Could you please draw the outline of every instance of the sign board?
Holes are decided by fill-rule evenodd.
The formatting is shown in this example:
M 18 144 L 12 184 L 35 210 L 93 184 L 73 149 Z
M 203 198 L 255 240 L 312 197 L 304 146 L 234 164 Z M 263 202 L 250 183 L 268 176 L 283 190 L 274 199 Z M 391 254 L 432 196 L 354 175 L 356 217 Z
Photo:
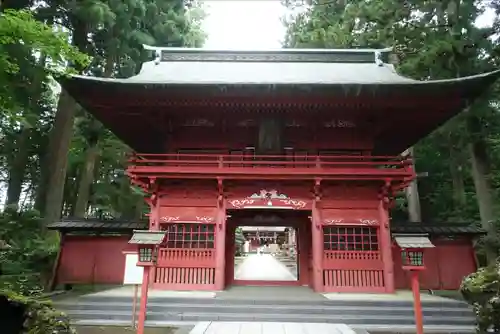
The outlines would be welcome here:
M 125 256 L 125 268 L 123 284 L 125 285 L 129 284 L 133 284 L 137 285 L 142 284 L 143 276 L 143 267 L 137 266 L 138 258 L 138 253 L 126 253 Z

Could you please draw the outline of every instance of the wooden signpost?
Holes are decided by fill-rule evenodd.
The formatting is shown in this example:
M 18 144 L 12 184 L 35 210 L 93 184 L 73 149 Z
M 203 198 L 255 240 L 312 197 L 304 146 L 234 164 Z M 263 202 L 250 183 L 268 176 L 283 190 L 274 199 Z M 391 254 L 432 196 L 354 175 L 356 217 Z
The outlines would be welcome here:
M 123 284 L 126 285 L 133 285 L 134 287 L 133 297 L 132 312 L 132 328 L 136 328 L 136 320 L 137 306 L 139 285 L 142 284 L 143 274 L 144 267 L 137 266 L 138 256 L 137 252 L 131 252 L 129 253 L 125 253 L 125 268 Z

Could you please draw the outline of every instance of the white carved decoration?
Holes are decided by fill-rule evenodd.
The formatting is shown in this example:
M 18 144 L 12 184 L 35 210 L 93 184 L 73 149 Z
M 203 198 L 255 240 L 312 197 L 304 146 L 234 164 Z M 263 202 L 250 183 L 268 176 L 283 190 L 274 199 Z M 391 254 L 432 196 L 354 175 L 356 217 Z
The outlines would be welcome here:
M 200 222 L 208 223 L 212 223 L 214 220 L 214 218 L 209 216 L 196 216 L 196 220 Z
M 196 119 L 188 120 L 182 125 L 189 127 L 212 127 L 215 125 L 214 122 L 208 121 L 210 120 L 199 118 L 201 119 Z
M 308 204 L 305 201 L 299 200 L 284 199 L 280 199 L 280 203 L 281 201 L 283 204 L 296 207 L 297 209 L 306 208 L 304 207 Z
M 356 125 L 353 121 L 347 120 L 339 120 L 335 119 L 328 122 L 324 123 L 324 127 L 329 128 L 354 128 L 357 126 Z
M 302 209 L 307 206 L 307 202 L 302 200 L 296 200 L 290 199 L 287 195 L 280 193 L 275 189 L 269 190 L 263 189 L 256 193 L 252 194 L 251 196 L 245 199 L 240 199 L 230 200 L 229 204 L 236 208 L 242 208 L 253 205 L 263 205 L 257 201 L 265 201 L 265 205 L 271 207 L 275 206 L 277 207 L 290 206 L 296 209 Z M 276 203 L 275 201 L 280 202 Z
M 175 222 L 180 220 L 180 217 L 178 216 L 165 216 L 160 218 L 160 221 L 165 222 Z
M 242 208 L 245 206 L 254 204 L 255 200 L 248 199 L 244 199 L 240 200 L 236 199 L 238 200 L 232 200 L 228 202 L 234 207 L 237 208 Z
M 376 225 L 378 224 L 378 220 L 370 219 L 358 219 L 355 221 L 351 221 L 351 225 L 360 225 L 371 226 Z M 345 222 L 345 220 L 341 218 L 335 218 L 331 219 L 328 219 L 324 220 L 324 224 L 342 224 L 349 223 L 349 221 Z
M 167 223 L 177 222 L 182 221 L 180 216 L 165 216 L 160 218 L 160 221 Z M 196 216 L 195 219 L 196 221 L 204 223 L 210 223 L 214 222 L 214 217 L 206 216 Z M 184 221 L 188 220 L 190 219 L 184 219 Z
M 255 193 L 250 196 L 249 198 L 269 200 L 270 199 L 286 199 L 290 198 L 287 195 L 283 194 L 279 194 L 278 191 L 273 189 L 271 190 L 262 189 L 259 193 Z
M 359 222 L 363 225 L 369 225 L 369 226 L 373 225 L 377 225 L 378 223 L 378 221 L 377 220 L 363 219 L 359 219 Z
M 335 218 L 337 219 L 328 219 L 324 221 L 326 225 L 327 224 L 340 224 L 344 222 L 344 220 L 340 218 Z

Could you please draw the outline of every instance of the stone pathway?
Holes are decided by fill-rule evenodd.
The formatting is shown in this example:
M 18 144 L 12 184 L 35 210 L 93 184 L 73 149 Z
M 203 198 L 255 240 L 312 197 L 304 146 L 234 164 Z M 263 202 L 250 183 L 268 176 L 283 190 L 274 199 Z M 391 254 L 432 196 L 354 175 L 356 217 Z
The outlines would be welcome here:
M 237 267 L 235 271 L 235 279 L 242 280 L 246 280 L 291 281 L 297 280 L 297 276 L 295 275 L 282 263 L 269 254 L 252 254 L 245 258 Z
M 308 323 L 289 323 L 267 322 L 200 322 L 191 330 L 190 334 L 356 334 L 356 332 L 346 325 L 342 324 L 330 324 Z

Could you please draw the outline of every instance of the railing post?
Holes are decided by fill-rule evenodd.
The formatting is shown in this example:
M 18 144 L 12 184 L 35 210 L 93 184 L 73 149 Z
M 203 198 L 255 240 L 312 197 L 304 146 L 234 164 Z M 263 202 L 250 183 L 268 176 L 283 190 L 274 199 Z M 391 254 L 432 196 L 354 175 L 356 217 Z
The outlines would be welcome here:
M 224 156 L 220 155 L 218 157 L 218 166 L 219 168 L 223 168 L 224 163 L 223 162 L 223 157 Z
M 317 155 L 316 158 L 316 168 L 319 168 L 317 169 L 321 168 L 321 160 L 319 155 Z

